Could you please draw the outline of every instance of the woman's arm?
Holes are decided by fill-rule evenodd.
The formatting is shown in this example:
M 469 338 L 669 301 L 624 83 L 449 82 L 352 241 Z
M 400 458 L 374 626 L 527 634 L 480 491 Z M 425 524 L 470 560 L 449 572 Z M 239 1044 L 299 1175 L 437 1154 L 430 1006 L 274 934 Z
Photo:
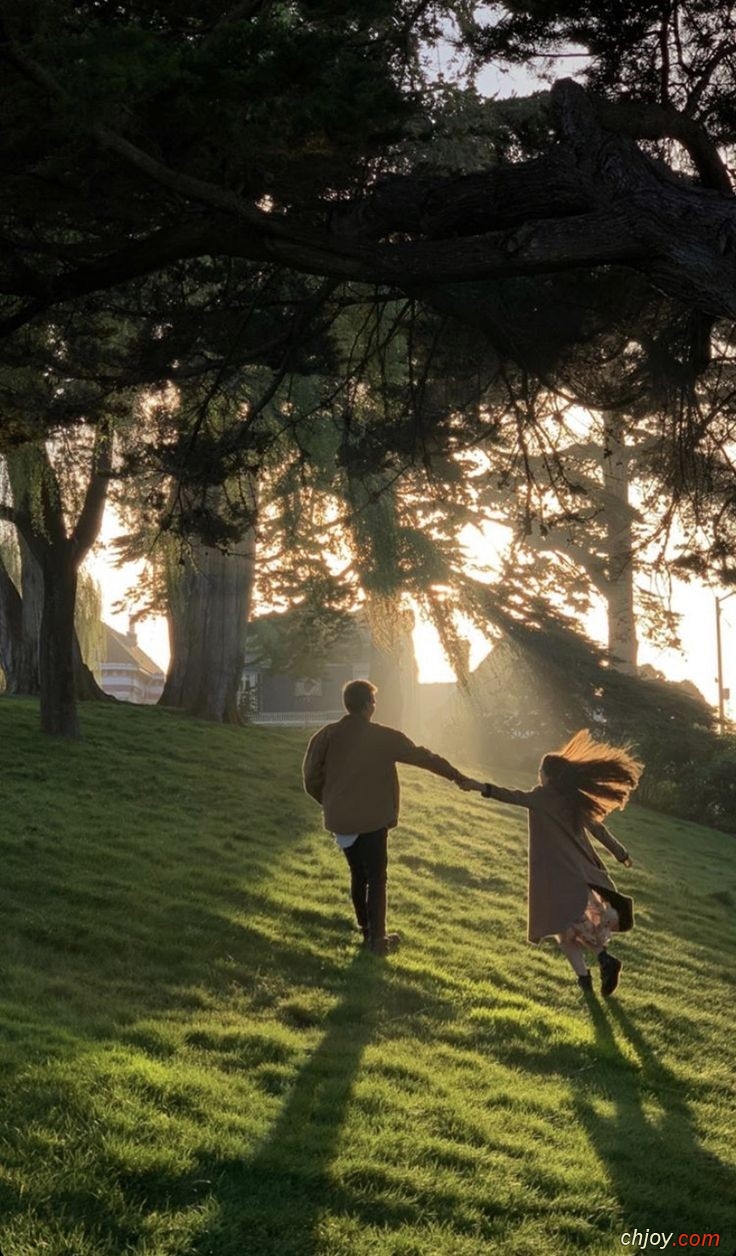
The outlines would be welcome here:
M 483 797 L 506 804 L 521 806 L 531 810 L 537 809 L 540 804 L 541 786 L 531 791 L 511 790 L 489 783 L 483 783 L 472 778 L 465 777 L 458 781 L 458 785 L 464 790 L 469 791 L 475 790 L 481 793 Z
M 591 834 L 620 862 L 628 866 L 632 866 L 632 861 L 628 852 L 609 830 L 602 823 L 592 822 L 586 826 Z
M 540 786 L 531 791 L 514 790 L 501 787 L 487 782 L 482 791 L 484 797 L 499 802 L 523 807 L 532 810 L 538 809 L 541 801 L 540 797 L 542 791 Z

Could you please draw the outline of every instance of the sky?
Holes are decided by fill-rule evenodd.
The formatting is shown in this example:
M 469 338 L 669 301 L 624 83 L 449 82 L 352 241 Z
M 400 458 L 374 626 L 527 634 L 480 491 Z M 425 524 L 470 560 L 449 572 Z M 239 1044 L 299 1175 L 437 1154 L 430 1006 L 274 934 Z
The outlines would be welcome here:
M 683 651 L 659 650 L 645 641 L 640 645 L 639 662 L 651 664 L 672 680 L 691 679 L 714 706 L 717 702 L 715 604 L 714 593 L 700 585 L 675 582 L 672 608 L 682 615 L 680 629 Z M 103 587 L 103 620 L 120 631 L 127 631 L 130 611 L 137 609 L 135 603 L 121 613 L 112 608 L 134 585 L 142 564 L 129 564 L 121 570 L 115 567 L 109 540 L 121 531 L 109 506 L 103 524 L 100 541 L 87 565 Z M 442 651 L 436 632 L 429 624 L 419 624 L 414 637 L 420 683 L 453 681 L 454 674 Z M 136 627 L 139 646 L 163 669 L 167 667 L 169 656 L 168 632 L 165 619 L 158 617 L 139 621 Z M 722 605 L 722 632 L 724 684 L 736 696 L 736 600 L 735 596 Z M 488 642 L 478 632 L 471 632 L 471 669 L 477 666 L 488 651 Z M 602 611 L 592 615 L 584 626 L 592 638 L 603 641 L 605 634 L 605 620 Z M 495 539 L 489 536 L 477 539 L 478 550 L 486 556 Z M 736 702 L 726 705 L 727 713 L 736 714 Z
M 714 593 L 701 585 L 677 583 L 673 591 L 672 609 L 681 615 L 680 628 L 682 651 L 662 650 L 643 639 L 640 643 L 638 663 L 651 665 L 673 681 L 692 680 L 710 704 L 717 705 L 715 599 Z M 420 682 L 454 680 L 454 674 L 444 656 L 436 634 L 427 624 L 415 637 Z M 726 602 L 721 609 L 723 684 L 736 697 L 736 595 L 731 602 Z M 605 642 L 605 618 L 602 610 L 593 613 L 583 626 L 590 636 L 601 643 Z M 471 670 L 485 656 L 488 646 L 480 635 L 471 633 Z M 726 702 L 726 713 L 733 715 L 736 711 L 736 702 Z

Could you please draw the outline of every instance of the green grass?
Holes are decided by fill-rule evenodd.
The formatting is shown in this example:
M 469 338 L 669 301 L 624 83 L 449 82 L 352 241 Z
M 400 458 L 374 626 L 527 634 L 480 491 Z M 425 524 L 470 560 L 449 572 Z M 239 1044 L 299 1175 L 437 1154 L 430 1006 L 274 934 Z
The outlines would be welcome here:
M 345 861 L 322 830 L 319 811 L 301 792 L 299 767 L 305 735 L 283 731 L 213 728 L 148 708 L 86 708 L 82 745 L 42 740 L 32 703 L 0 701 L 3 771 L 0 987 L 0 1250 L 6 1256 L 429 1256 L 612 1254 L 624 1229 L 718 1233 L 729 1256 L 736 1244 L 733 992 L 736 843 L 733 838 L 632 808 L 613 823 L 637 861 L 617 879 L 636 896 L 638 929 L 617 946 L 626 963 L 620 997 L 588 1007 L 555 950 L 524 944 L 525 815 L 464 794 L 416 769 L 404 769 L 403 823 L 391 843 L 391 923 L 405 935 L 401 954 L 385 962 L 360 953 L 350 918 Z

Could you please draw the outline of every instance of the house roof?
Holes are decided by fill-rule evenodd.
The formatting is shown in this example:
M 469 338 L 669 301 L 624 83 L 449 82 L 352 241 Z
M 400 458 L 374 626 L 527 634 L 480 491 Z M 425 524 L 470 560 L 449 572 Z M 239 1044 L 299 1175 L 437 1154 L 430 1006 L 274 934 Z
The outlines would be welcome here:
M 105 652 L 102 666 L 108 665 L 133 664 L 141 671 L 152 676 L 162 676 L 162 670 L 137 644 L 134 639 L 119 632 L 107 624 L 103 624 L 106 633 Z

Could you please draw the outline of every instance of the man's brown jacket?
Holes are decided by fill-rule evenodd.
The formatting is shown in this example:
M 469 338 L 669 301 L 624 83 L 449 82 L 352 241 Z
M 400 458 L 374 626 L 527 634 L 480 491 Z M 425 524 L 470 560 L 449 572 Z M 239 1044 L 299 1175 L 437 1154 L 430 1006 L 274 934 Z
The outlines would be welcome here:
M 447 779 L 456 780 L 457 772 L 447 760 L 414 743 L 400 731 L 372 722 L 357 714 L 348 714 L 340 720 L 323 727 L 310 740 L 302 766 L 305 791 L 324 808 L 324 827 L 335 834 L 363 833 L 397 826 L 399 812 L 399 783 L 395 765 L 399 762 L 421 767 Z

